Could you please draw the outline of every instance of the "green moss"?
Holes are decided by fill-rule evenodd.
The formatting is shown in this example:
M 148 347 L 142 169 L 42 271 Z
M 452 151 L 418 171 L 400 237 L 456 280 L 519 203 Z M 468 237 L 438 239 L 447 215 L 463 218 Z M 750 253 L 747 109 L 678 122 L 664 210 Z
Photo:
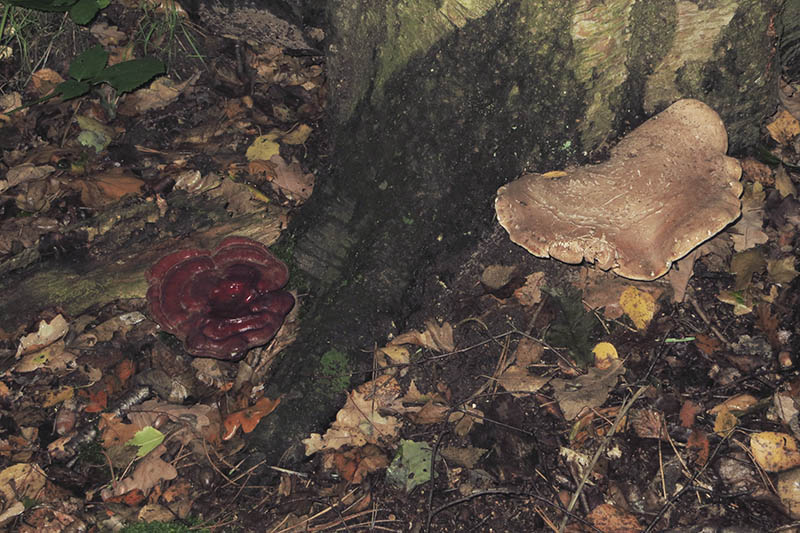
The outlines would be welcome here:
M 59 302 L 63 305 L 66 312 L 72 314 L 77 314 L 87 307 L 102 300 L 107 294 L 105 287 L 90 276 L 82 276 L 67 270 L 60 269 L 43 272 L 26 281 L 29 286 L 29 291 L 37 301 L 50 301 Z
M 270 250 L 275 256 L 286 264 L 289 271 L 289 281 L 287 285 L 288 289 L 297 291 L 298 293 L 310 291 L 311 284 L 307 276 L 298 266 L 294 258 L 294 254 L 296 247 L 296 238 L 294 234 L 288 234 L 279 241 L 271 246 Z
M 636 1 L 630 11 L 630 31 L 631 35 L 626 62 L 632 76 L 646 76 L 652 73 L 670 48 L 675 36 L 677 21 L 677 8 L 673 0 Z
M 328 386 L 330 395 L 337 394 L 348 390 L 350 383 L 351 367 L 348 355 L 335 349 L 331 349 L 324 353 L 320 360 L 319 372 L 324 381 Z

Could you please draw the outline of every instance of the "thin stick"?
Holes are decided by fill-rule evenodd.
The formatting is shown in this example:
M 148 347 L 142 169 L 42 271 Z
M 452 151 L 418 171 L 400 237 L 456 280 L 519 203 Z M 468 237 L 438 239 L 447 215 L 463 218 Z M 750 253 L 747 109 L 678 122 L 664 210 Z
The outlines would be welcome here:
M 615 433 L 621 424 L 630 408 L 648 388 L 648 386 L 641 386 L 631 398 L 623 404 L 618 413 L 614 424 L 609 431 L 596 451 L 588 465 L 584 470 L 579 483 L 567 507 L 567 513 L 571 513 L 574 508 L 593 469 L 600 457 L 605 451 L 611 441 L 611 438 Z M 559 527 L 559 533 L 563 533 L 569 520 L 569 514 L 565 514 Z

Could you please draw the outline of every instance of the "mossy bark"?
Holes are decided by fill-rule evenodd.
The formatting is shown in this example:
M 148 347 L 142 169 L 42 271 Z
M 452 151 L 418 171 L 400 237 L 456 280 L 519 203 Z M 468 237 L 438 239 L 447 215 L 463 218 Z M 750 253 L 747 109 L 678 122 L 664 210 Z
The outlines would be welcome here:
M 163 217 L 154 202 L 135 200 L 68 228 L 49 246 L 44 242 L 0 264 L 0 271 L 3 275 L 0 289 L 5 296 L 0 302 L 0 325 L 9 334 L 29 324 L 42 309 L 56 309 L 73 317 L 92 307 L 123 299 L 144 298 L 147 290 L 145 271 L 162 256 L 181 248 L 211 248 L 229 234 L 249 236 L 268 244 L 277 240 L 280 234 L 281 218 L 286 215 L 282 208 L 272 208 L 256 213 L 234 217 L 225 209 L 225 201 L 175 193 L 170 195 L 168 212 Z
M 298 341 L 288 351 L 267 394 L 293 394 L 250 435 L 251 450 L 273 461 L 293 443 L 294 458 L 303 457 L 298 440 L 312 429 L 319 430 L 340 406 L 343 395 L 331 396 L 329 387 L 318 387 L 314 377 L 324 374 L 317 362 L 331 349 L 350 355 L 354 382 L 367 376 L 371 349 L 407 326 L 404 319 L 425 303 L 422 280 L 440 275 L 430 267 L 433 259 L 473 245 L 493 227 L 493 201 L 496 188 L 527 170 L 548 171 L 602 152 L 606 144 L 682 96 L 701 99 L 715 108 L 726 122 L 734 151 L 753 144 L 773 90 L 777 69 L 771 23 L 779 1 L 563 0 L 337 0 L 329 3 L 330 40 L 328 44 L 333 174 L 324 178 L 293 230 L 293 264 L 311 280 Z

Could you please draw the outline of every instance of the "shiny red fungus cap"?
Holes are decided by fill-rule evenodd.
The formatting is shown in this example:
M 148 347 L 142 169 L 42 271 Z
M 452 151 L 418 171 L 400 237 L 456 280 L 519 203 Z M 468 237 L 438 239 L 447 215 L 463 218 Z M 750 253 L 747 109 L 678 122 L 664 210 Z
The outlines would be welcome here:
M 294 296 L 282 289 L 288 280 L 288 268 L 270 253 L 267 247 L 256 241 L 243 237 L 227 237 L 213 250 L 182 250 L 163 257 L 147 273 L 149 288 L 147 293 L 148 307 L 153 318 L 166 331 L 182 339 L 189 354 L 234 361 L 243 357 L 248 349 L 265 344 L 271 340 L 280 328 L 285 317 L 294 305 Z

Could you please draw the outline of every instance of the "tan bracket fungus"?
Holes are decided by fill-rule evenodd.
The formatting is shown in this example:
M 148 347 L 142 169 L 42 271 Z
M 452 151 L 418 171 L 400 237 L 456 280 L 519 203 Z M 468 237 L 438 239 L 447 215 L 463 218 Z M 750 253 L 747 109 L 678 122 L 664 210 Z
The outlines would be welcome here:
M 666 274 L 672 263 L 723 229 L 740 216 L 741 168 L 736 160 L 725 155 L 728 141 L 724 125 L 715 111 L 701 101 L 686 99 L 678 101 L 631 132 L 612 149 L 610 160 L 596 165 L 566 168 L 564 177 L 549 179 L 539 174 L 526 174 L 499 189 L 495 205 L 500 224 L 508 231 L 510 239 L 538 257 L 551 257 L 568 263 L 593 262 L 599 267 L 630 279 L 652 280 Z

